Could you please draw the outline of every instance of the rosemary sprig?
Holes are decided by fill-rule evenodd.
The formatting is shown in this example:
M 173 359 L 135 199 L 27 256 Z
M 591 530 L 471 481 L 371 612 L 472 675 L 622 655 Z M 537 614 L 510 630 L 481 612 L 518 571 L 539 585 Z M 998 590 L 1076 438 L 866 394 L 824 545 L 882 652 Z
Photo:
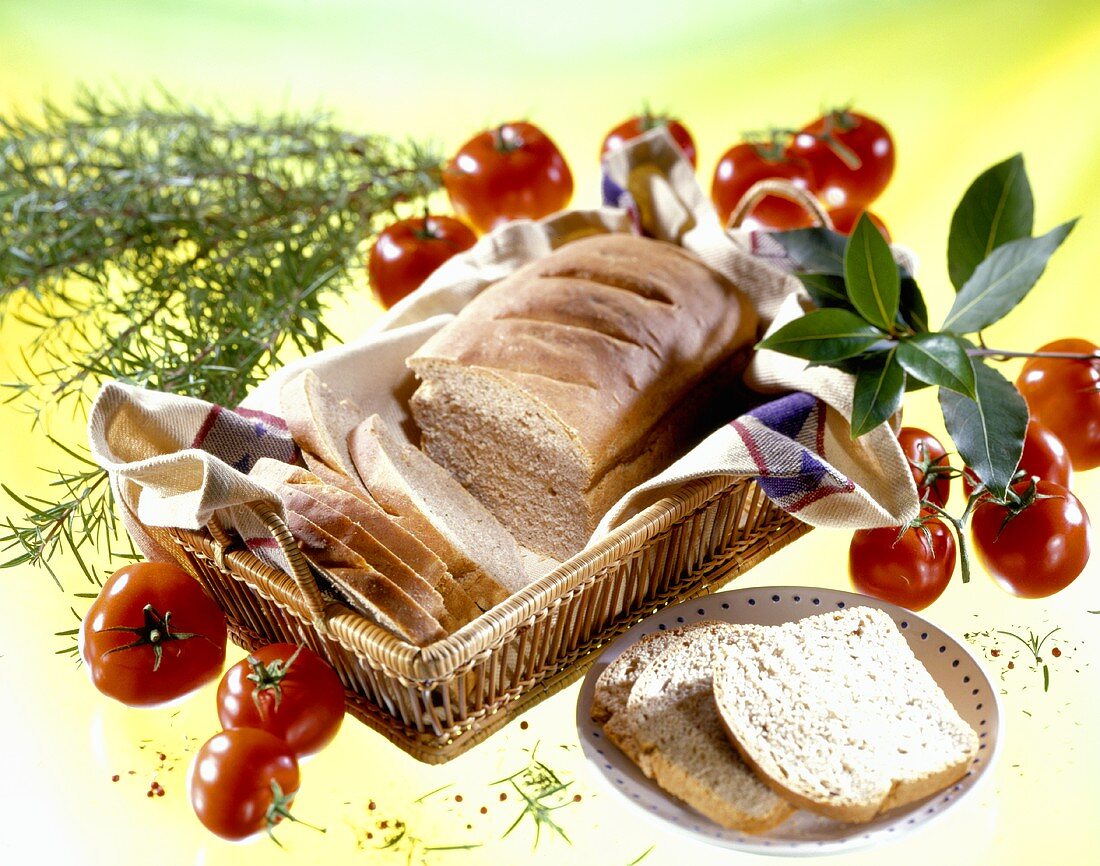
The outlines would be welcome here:
M 327 299 L 350 288 L 376 219 L 402 202 L 417 202 L 439 188 L 440 157 L 422 147 L 342 130 L 326 114 L 258 116 L 245 123 L 184 103 L 163 92 L 154 100 L 112 100 L 82 91 L 68 110 L 46 102 L 39 117 L 0 118 L 0 335 L 11 320 L 34 330 L 23 349 L 24 373 L 8 384 L 9 399 L 25 406 L 38 425 L 63 408 L 80 417 L 103 380 L 114 379 L 233 406 L 277 365 L 281 351 L 314 352 L 335 338 L 321 318 Z M 86 577 L 95 575 L 81 554 L 90 546 L 110 557 L 120 534 L 106 477 L 92 462 L 51 440 L 61 450 L 55 475 L 56 501 L 7 491 L 27 513 L 22 522 L 9 521 L 0 546 L 19 552 L 2 565 L 41 564 L 60 583 L 48 563 L 61 548 L 75 554 Z
M 1056 626 L 1041 638 L 1029 629 L 1027 639 L 1013 632 L 1002 630 L 997 630 L 998 634 L 1013 638 L 1023 644 L 1032 654 L 1036 665 L 1041 665 L 1043 676 L 1044 692 L 1049 691 L 1050 679 L 1049 667 L 1043 660 L 1040 652 L 1047 639 L 1061 628 Z

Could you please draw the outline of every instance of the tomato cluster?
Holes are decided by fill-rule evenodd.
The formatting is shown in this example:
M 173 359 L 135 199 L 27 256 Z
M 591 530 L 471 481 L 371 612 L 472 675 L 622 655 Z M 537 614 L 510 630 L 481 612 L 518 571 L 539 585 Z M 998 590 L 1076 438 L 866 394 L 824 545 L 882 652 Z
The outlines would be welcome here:
M 539 219 L 567 207 L 573 193 L 573 176 L 559 148 L 541 128 L 527 121 L 511 121 L 480 132 L 464 143 L 442 167 L 442 181 L 455 216 L 425 214 L 399 220 L 381 230 L 369 254 L 368 271 L 373 293 L 387 309 L 416 289 L 448 258 L 473 246 L 477 232 L 486 233 L 516 218 Z M 884 189 L 894 170 L 894 146 L 889 131 L 876 119 L 846 108 L 830 111 L 801 129 L 776 133 L 766 142 L 753 138 L 732 146 L 717 163 L 710 192 L 721 219 L 725 222 L 752 186 L 763 179 L 782 179 L 820 201 L 838 231 L 849 234 L 862 214 Z M 697 159 L 694 137 L 679 119 L 646 110 L 616 125 L 605 135 L 600 148 L 601 157 L 651 129 L 665 126 L 694 169 Z M 814 226 L 815 218 L 805 206 L 777 195 L 767 195 L 752 208 L 746 226 L 781 230 Z M 868 215 L 889 240 L 889 233 L 877 215 Z
M 217 690 L 218 715 L 224 730 L 202 746 L 193 764 L 190 779 L 190 797 L 199 820 L 213 832 L 227 839 L 242 839 L 271 828 L 286 816 L 299 784 L 298 758 L 323 748 L 338 732 L 344 713 L 344 688 L 331 666 L 305 647 L 274 643 L 258 650 L 226 671 Z M 81 653 L 93 682 L 101 692 L 130 706 L 151 707 L 177 700 L 216 678 L 225 662 L 227 627 L 222 611 L 192 576 L 171 563 L 138 562 L 122 568 L 107 580 L 83 620 L 80 637 Z
M 944 446 L 927 431 L 907 426 L 898 432 L 899 445 L 908 462 L 922 503 L 921 516 L 909 526 L 856 531 L 850 544 L 849 575 L 856 590 L 918 611 L 942 595 L 954 571 L 957 550 L 945 523 L 937 518 L 950 498 L 950 478 L 961 476 L 968 501 L 964 517 L 971 515 L 971 541 L 984 568 L 1004 590 L 1023 598 L 1046 597 L 1070 585 L 1084 569 L 1090 555 L 1090 524 L 1083 506 L 1069 488 L 1072 476 L 1070 461 L 1088 436 L 1080 435 L 1073 453 L 1040 419 L 1032 405 L 1016 482 L 1002 500 L 985 491 L 979 476 L 968 466 L 961 471 L 950 467 Z M 1090 361 L 1032 358 L 1027 365 L 1043 361 L 1042 378 L 1049 387 L 1059 387 L 1059 377 L 1072 380 L 1083 375 L 1077 365 L 1092 369 Z M 1062 389 L 1060 400 L 1049 401 L 1045 417 L 1061 418 L 1080 401 L 1092 400 L 1095 390 L 1083 395 Z M 1088 352 L 1085 341 L 1061 341 L 1062 351 Z M 1090 417 L 1079 415 L 1079 427 L 1088 430 Z M 963 521 L 948 518 L 960 534 Z M 1026 365 L 1021 381 L 1030 373 Z M 1099 417 L 1093 407 L 1091 421 Z
M 721 220 L 726 223 L 756 182 L 773 178 L 786 181 L 815 197 L 828 213 L 835 230 L 848 235 L 868 207 L 884 190 L 892 176 L 895 164 L 895 150 L 892 137 L 884 125 L 873 117 L 844 108 L 830 111 L 798 130 L 776 130 L 763 139 L 754 137 L 735 144 L 720 159 L 712 180 L 711 195 Z M 750 211 L 744 226 L 786 231 L 814 225 L 814 218 L 805 207 L 774 194 L 763 197 Z M 889 233 L 879 216 L 867 214 L 889 241 Z
M 190 795 L 197 817 L 212 832 L 225 839 L 240 840 L 264 831 L 270 834 L 274 825 L 283 819 L 297 820 L 288 812 L 299 786 L 299 758 L 318 751 L 334 738 L 342 722 L 344 711 L 344 689 L 338 677 L 325 661 L 305 647 L 281 643 L 264 646 L 230 668 L 220 682 L 217 694 L 218 717 L 224 729 L 205 743 L 196 756 L 190 778 Z

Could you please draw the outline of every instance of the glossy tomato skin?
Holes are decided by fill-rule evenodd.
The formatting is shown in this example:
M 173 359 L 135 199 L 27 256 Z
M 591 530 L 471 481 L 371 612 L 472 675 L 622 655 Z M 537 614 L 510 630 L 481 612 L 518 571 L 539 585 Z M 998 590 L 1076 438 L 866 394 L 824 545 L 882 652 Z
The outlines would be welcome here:
M 419 287 L 430 274 L 451 257 L 472 247 L 476 242 L 477 236 L 469 226 L 454 217 L 430 215 L 400 220 L 386 227 L 378 236 L 369 254 L 368 271 L 370 284 L 377 298 L 387 309 Z
M 224 729 L 257 728 L 265 730 L 283 740 L 298 757 L 317 752 L 333 739 L 342 724 L 345 707 L 344 688 L 332 667 L 308 648 L 282 643 L 263 647 L 229 669 L 220 682 L 217 695 L 218 717 Z M 257 671 L 262 681 L 262 672 L 272 670 L 273 665 L 285 669 L 285 674 L 278 679 L 277 687 L 258 688 L 258 683 L 248 677 Z
M 828 213 L 833 223 L 834 229 L 841 234 L 850 235 L 858 222 L 861 215 L 866 212 L 869 219 L 878 229 L 888 243 L 892 243 L 892 237 L 883 220 L 873 212 L 868 211 L 863 207 L 857 205 L 831 210 Z
M 1067 448 L 1073 468 L 1082 471 L 1100 466 L 1100 360 L 1079 360 L 1031 358 L 1026 361 L 1016 382 L 1017 387 L 1027 402 L 1032 415 L 1054 433 Z M 1038 351 L 1086 353 L 1097 351 L 1097 345 L 1084 339 L 1062 339 L 1043 345 Z
M 711 196 L 721 221 L 725 225 L 747 191 L 759 181 L 775 178 L 788 181 L 800 189 L 809 191 L 813 185 L 812 170 L 806 161 L 797 157 L 777 156 L 773 159 L 766 147 L 744 142 L 732 147 L 723 154 L 716 167 L 711 186 Z M 775 195 L 765 196 L 754 208 L 749 215 L 758 227 L 775 230 L 788 230 L 813 226 L 816 220 L 803 206 Z
M 1032 417 L 1026 429 L 1023 450 L 1018 469 L 1026 473 L 1028 477 L 1036 477 L 1069 489 L 1072 481 L 1072 467 L 1069 455 L 1063 443 L 1047 428 Z M 964 494 L 969 498 L 975 487 L 974 481 L 976 474 L 968 467 L 964 472 L 963 479 Z
M 557 145 L 540 129 L 529 122 L 510 122 L 479 133 L 464 144 L 443 169 L 443 181 L 455 212 L 481 232 L 487 232 L 508 221 L 523 218 L 538 219 L 565 208 L 573 195 L 573 179 L 569 168 Z
M 679 120 L 658 115 L 642 114 L 630 118 L 612 129 L 605 138 L 601 147 L 601 158 L 610 151 L 620 147 L 627 141 L 657 127 L 664 126 L 668 128 L 669 132 L 686 156 L 694 169 L 697 164 L 695 143 L 691 134 Z
M 83 619 L 80 634 L 81 654 L 94 684 L 103 693 L 132 707 L 156 706 L 175 699 L 218 677 L 225 660 L 227 629 L 224 614 L 193 577 L 171 563 L 137 562 L 118 570 L 107 580 Z M 148 621 L 145 609 L 148 604 L 159 617 L 167 617 L 168 637 L 162 628 L 156 629 L 161 656 L 158 664 L 153 642 L 122 649 L 143 639 L 140 633 Z M 121 626 L 127 630 L 107 630 Z
M 288 808 L 299 787 L 300 777 L 298 762 L 287 744 L 270 733 L 259 729 L 244 728 L 217 733 L 200 748 L 192 765 L 190 780 L 190 798 L 197 817 L 210 831 L 227 840 L 241 840 L 268 829 L 268 811 L 275 800 L 272 780 L 289 800 L 285 803 Z M 272 815 L 271 824 L 277 823 L 282 816 Z
M 908 462 L 920 497 L 942 507 L 946 505 L 950 496 L 950 477 L 932 472 L 932 478 L 926 480 L 925 463 L 932 467 L 948 467 L 948 459 L 945 449 L 936 437 L 921 428 L 911 427 L 903 427 L 898 433 L 898 441 Z
M 805 159 L 812 168 L 814 183 L 811 188 L 829 209 L 853 206 L 866 206 L 880 195 L 892 177 L 895 165 L 895 148 L 891 135 L 881 122 L 867 115 L 849 110 L 838 110 L 824 115 L 805 127 L 796 135 L 789 148 L 791 154 Z M 831 140 L 854 156 L 859 165 L 849 166 L 830 145 Z
M 1040 497 L 1006 522 L 1009 512 L 1004 506 L 991 501 L 982 502 L 975 508 L 971 520 L 971 532 L 978 559 L 1004 590 L 1019 597 L 1030 598 L 1046 597 L 1068 586 L 1085 569 L 1091 550 L 1091 530 L 1087 515 L 1079 500 L 1067 489 L 1040 479 L 1035 486 Z M 1012 487 L 1019 494 L 1023 494 L 1031 482 L 1023 480 Z
M 857 591 L 915 611 L 922 610 L 938 599 L 948 585 L 956 564 L 956 545 L 953 537 L 943 522 L 935 518 L 925 518 L 924 525 L 930 535 L 910 526 L 898 541 L 898 527 L 890 527 L 856 531 L 850 544 L 849 559 L 849 572 L 852 584 Z

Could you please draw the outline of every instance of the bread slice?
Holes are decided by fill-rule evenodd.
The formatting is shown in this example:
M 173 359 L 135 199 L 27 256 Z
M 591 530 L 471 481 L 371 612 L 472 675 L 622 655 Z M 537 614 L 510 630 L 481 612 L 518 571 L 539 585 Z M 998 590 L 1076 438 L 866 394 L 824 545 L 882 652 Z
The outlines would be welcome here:
M 842 821 L 865 822 L 884 811 L 927 796 L 963 777 L 977 752 L 978 739 L 912 651 L 888 614 L 874 608 L 854 607 L 779 626 L 744 632 L 738 641 L 727 643 L 718 655 L 714 671 L 714 693 L 722 722 L 735 746 L 765 782 L 785 798 L 809 810 Z
M 365 413 L 350 401 L 340 400 L 312 370 L 307 370 L 283 385 L 280 391 L 280 407 L 292 437 L 299 448 L 318 456 L 330 469 L 353 477 L 355 472 L 347 446 L 347 434 L 361 421 Z
M 289 528 L 308 558 L 323 569 L 330 578 L 334 589 L 354 608 L 378 624 L 417 646 L 422 646 L 446 636 L 439 622 L 403 590 L 377 571 L 358 554 L 321 527 L 301 515 L 288 510 L 287 515 Z
M 416 536 L 445 562 L 450 573 L 482 610 L 488 610 L 528 583 L 516 541 L 492 515 L 445 470 L 416 448 L 398 440 L 376 414 L 355 428 L 348 439 L 352 459 L 361 481 L 374 498 L 405 529 Z
M 718 715 L 712 684 L 712 666 L 718 648 L 742 638 L 745 632 L 759 627 L 713 623 L 679 634 L 666 649 L 646 666 L 631 687 L 625 710 L 611 718 L 624 721 L 623 740 L 633 753 L 629 755 L 658 785 L 724 827 L 752 833 L 763 832 L 781 823 L 794 809 L 758 779 L 730 745 Z

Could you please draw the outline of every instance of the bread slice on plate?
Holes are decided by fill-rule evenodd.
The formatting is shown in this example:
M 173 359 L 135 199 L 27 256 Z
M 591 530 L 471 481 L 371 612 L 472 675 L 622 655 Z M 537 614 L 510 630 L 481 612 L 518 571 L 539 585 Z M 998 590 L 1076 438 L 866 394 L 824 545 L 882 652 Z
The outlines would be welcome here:
M 666 649 L 646 666 L 632 686 L 624 710 L 611 717 L 624 725 L 618 735 L 629 755 L 658 785 L 720 825 L 752 833 L 763 832 L 782 822 L 794 808 L 759 780 L 730 745 L 718 715 L 714 697 L 712 666 L 719 648 L 760 627 L 712 623 L 679 634 Z
M 400 441 L 379 416 L 374 415 L 356 427 L 347 438 L 351 456 L 360 479 L 373 498 L 409 532 L 416 536 L 445 562 L 450 573 L 482 610 L 488 610 L 528 583 L 516 541 L 493 516 L 445 470 L 417 448 Z
M 926 797 L 963 777 L 978 751 L 978 738 L 914 654 L 888 614 L 873 608 L 854 607 L 779 626 L 745 631 L 737 641 L 727 642 L 716 655 L 713 686 L 720 719 L 737 750 L 771 788 L 788 800 L 814 812 L 842 821 L 867 822 L 883 811 Z

